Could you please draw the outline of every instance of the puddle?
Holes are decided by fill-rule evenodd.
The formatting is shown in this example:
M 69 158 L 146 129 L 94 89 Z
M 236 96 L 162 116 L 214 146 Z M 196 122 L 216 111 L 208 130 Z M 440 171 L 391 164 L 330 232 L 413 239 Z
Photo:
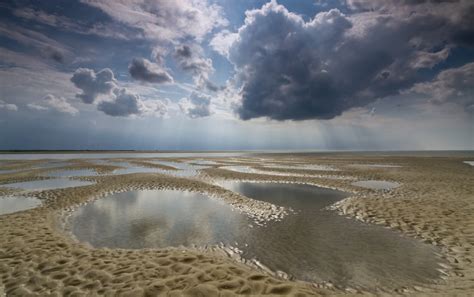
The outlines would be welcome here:
M 352 185 L 360 187 L 372 189 L 377 190 L 389 190 L 400 186 L 400 184 L 395 182 L 384 181 L 372 180 L 367 180 L 365 181 L 359 181 L 352 183 Z
M 0 169 L 0 174 L 6 174 L 17 173 L 23 171 L 25 171 L 25 169 L 20 169 L 4 170 Z M 28 170 L 27 168 L 26 170 Z
M 217 165 L 220 164 L 216 162 L 211 160 L 191 160 L 189 161 L 188 162 L 188 163 L 200 165 L 205 165 L 209 166 L 213 165 Z
M 8 196 L 6 197 L 0 197 L 0 215 L 2 215 L 16 212 L 31 209 L 40 206 L 42 202 L 38 199 L 30 197 L 14 196 Z
M 75 170 L 60 170 L 48 173 L 46 176 L 51 177 L 71 177 L 90 176 L 94 176 L 98 175 L 96 171 L 95 170 L 87 169 L 79 169 Z
M 26 190 L 44 190 L 73 187 L 84 186 L 94 184 L 93 182 L 80 181 L 76 180 L 72 180 L 65 178 L 57 178 L 59 179 L 38 180 L 34 181 L 22 182 L 7 184 L 2 184 L 2 186 L 7 187 L 19 188 Z
M 127 174 L 138 173 L 167 173 L 169 172 L 158 168 L 154 168 L 140 167 L 130 166 L 132 167 L 128 167 L 121 169 L 117 169 L 115 170 L 110 174 L 115 175 Z
M 438 276 L 437 259 L 434 255 L 435 248 L 401 236 L 397 233 L 381 227 L 369 225 L 342 217 L 331 211 L 322 210 L 327 206 L 347 196 L 342 192 L 305 185 L 237 182 L 224 182 L 222 186 L 252 198 L 292 208 L 296 212 L 277 222 L 269 222 L 264 226 L 258 226 L 248 217 L 232 210 L 230 206 L 198 194 L 175 191 L 138 191 L 116 194 L 90 203 L 77 209 L 68 220 L 71 231 L 79 240 L 87 242 L 96 247 L 127 248 L 143 248 L 177 246 L 203 246 L 221 243 L 235 247 L 242 251 L 241 257 L 248 260 L 256 259 L 274 271 L 283 271 L 301 280 L 318 282 L 329 281 L 340 287 L 358 287 L 370 290 L 380 286 L 391 288 L 425 283 Z
M 134 191 L 116 194 L 97 200 L 82 207 L 73 213 L 69 219 L 73 234 L 80 240 L 88 242 L 96 247 L 131 248 L 144 248 L 178 246 L 182 245 L 187 246 L 194 244 L 201 246 L 223 242 L 230 242 L 233 238 L 233 234 L 239 232 L 240 221 L 248 219 L 239 213 L 232 210 L 230 206 L 222 202 L 213 200 L 202 194 L 169 190 L 151 190 L 147 191 Z

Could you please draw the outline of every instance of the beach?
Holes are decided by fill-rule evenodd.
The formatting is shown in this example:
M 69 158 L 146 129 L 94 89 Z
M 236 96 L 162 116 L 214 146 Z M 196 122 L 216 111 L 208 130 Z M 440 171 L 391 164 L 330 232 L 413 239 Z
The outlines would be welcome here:
M 10 296 L 89 296 L 94 295 L 119 296 L 219 296 L 248 295 L 323 296 L 360 294 L 365 295 L 468 296 L 474 292 L 474 216 L 474 167 L 464 162 L 473 160 L 473 156 L 411 156 L 338 153 L 328 154 L 257 154 L 238 156 L 186 157 L 173 156 L 164 161 L 190 164 L 205 161 L 209 163 L 192 176 L 178 176 L 173 174 L 177 169 L 168 163 L 157 163 L 165 158 L 150 157 L 138 158 L 116 157 L 103 163 L 93 159 L 63 159 L 67 162 L 56 167 L 39 167 L 43 160 L 19 160 L 1 161 L 1 168 L 10 172 L 0 174 L 0 196 L 18 195 L 39 198 L 42 202 L 40 207 L 0 216 L 0 292 Z M 311 283 L 288 278 L 283 275 L 245 261 L 223 249 L 216 247 L 182 247 L 135 249 L 94 248 L 75 239 L 63 226 L 68 214 L 82 205 L 115 193 L 137 190 L 170 189 L 201 193 L 227 204 L 237 211 L 261 224 L 291 216 L 290 210 L 280 206 L 249 198 L 219 186 L 218 181 L 231 180 L 305 184 L 340 190 L 349 193 L 349 197 L 330 205 L 327 210 L 336 212 L 351 219 L 386 227 L 405 236 L 436 247 L 440 259 L 439 278 L 425 284 L 391 290 L 382 287 L 375 291 L 365 291 L 355 288 L 340 288 L 329 283 Z M 67 170 L 94 170 L 98 175 L 70 178 L 92 184 L 82 186 L 25 192 L 17 188 L 1 186 L 12 183 L 52 179 L 45 174 L 59 169 Z M 115 175 L 111 173 L 120 168 L 120 162 L 127 162 L 143 168 L 155 168 L 163 172 L 134 173 Z M 353 182 L 373 180 L 396 183 L 396 187 L 384 190 L 359 187 Z M 228 166 L 242 166 L 250 169 L 237 171 Z M 316 171 L 307 165 L 319 166 Z

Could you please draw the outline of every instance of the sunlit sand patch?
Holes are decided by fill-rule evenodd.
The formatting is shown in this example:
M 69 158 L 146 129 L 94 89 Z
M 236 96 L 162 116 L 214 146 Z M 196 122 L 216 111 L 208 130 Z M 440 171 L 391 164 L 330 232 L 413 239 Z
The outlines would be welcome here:
M 30 209 L 37 207 L 41 205 L 41 201 L 37 198 L 18 196 L 9 196 L 1 197 L 0 195 L 0 215 L 2 215 Z
M 395 182 L 384 181 L 374 180 L 364 180 L 366 181 L 361 181 L 353 182 L 352 185 L 365 188 L 377 190 L 388 190 L 396 188 L 400 186 L 400 184 Z

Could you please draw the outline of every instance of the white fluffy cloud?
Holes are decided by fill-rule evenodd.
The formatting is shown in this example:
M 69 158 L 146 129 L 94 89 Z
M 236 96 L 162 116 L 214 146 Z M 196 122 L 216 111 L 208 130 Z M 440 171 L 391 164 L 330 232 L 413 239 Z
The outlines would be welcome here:
M 78 94 L 75 96 L 79 98 L 85 103 L 90 104 L 94 102 L 96 98 L 100 95 L 108 95 L 116 86 L 116 81 L 113 74 L 112 70 L 107 68 L 103 69 L 96 73 L 94 70 L 86 68 L 78 68 L 74 73 L 71 80 L 76 87 L 82 90 L 82 94 Z
M 4 102 L 6 101 L 0 100 L 0 109 L 3 109 L 9 111 L 17 111 L 18 109 L 18 108 L 15 104 L 11 104 Z
M 187 44 L 176 46 L 174 53 L 174 57 L 178 63 L 181 69 L 192 74 L 196 86 L 200 89 L 207 89 L 211 91 L 216 91 L 220 88 L 214 84 L 209 80 L 209 76 L 215 71 L 212 64 L 212 60 L 203 56 L 203 51 L 201 47 L 195 44 L 191 45 Z
M 469 63 L 461 67 L 442 71 L 430 82 L 419 83 L 414 85 L 410 91 L 415 93 L 422 94 L 430 98 L 431 102 L 438 104 L 449 102 L 457 103 L 465 108 L 465 111 L 474 112 L 474 63 Z
M 138 94 L 135 94 L 125 88 L 116 88 L 113 92 L 113 98 L 110 100 L 100 102 L 97 107 L 99 111 L 101 111 L 110 116 L 119 117 L 138 116 L 143 115 L 164 116 L 167 112 L 167 106 L 161 101 L 143 101 Z
M 230 48 L 235 40 L 237 39 L 238 35 L 237 33 L 233 33 L 227 30 L 223 30 L 214 35 L 210 42 L 210 45 L 215 51 L 224 56 L 227 56 Z
M 79 110 L 70 104 L 65 98 L 61 97 L 57 97 L 51 94 L 47 94 L 39 103 L 31 103 L 27 104 L 27 107 L 32 110 L 39 111 L 45 111 L 51 109 L 61 113 L 65 113 L 75 115 L 79 113 Z
M 179 104 L 180 108 L 185 114 L 191 118 L 197 118 L 206 117 L 212 114 L 210 107 L 211 103 L 211 97 L 207 95 L 195 92 L 194 92 L 187 98 L 183 98 Z

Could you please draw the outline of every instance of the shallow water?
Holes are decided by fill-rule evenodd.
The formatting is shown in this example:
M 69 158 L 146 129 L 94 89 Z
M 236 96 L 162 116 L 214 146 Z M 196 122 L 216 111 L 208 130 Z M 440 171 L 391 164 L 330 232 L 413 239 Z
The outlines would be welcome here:
M 126 174 L 139 173 L 167 173 L 169 172 L 158 168 L 152 168 L 135 166 L 131 166 L 126 168 L 118 169 L 114 170 L 111 174 L 116 175 Z
M 4 153 L 0 154 L 0 160 L 26 160 L 49 159 L 85 159 L 108 158 L 154 158 L 152 157 L 161 158 L 172 158 L 179 157 L 177 158 L 194 157 L 221 157 L 240 156 L 250 153 L 242 152 L 180 152 L 146 153 L 141 153 L 139 152 L 135 153 L 129 152 L 131 153 L 12 153 Z
M 403 166 L 398 165 L 386 164 L 352 164 L 348 166 L 359 168 L 400 168 Z
M 276 164 L 272 165 L 264 165 L 264 167 L 268 168 L 272 168 L 291 169 L 300 169 L 305 170 L 324 171 L 339 171 L 335 168 L 330 166 L 322 165 L 309 164 L 301 165 L 285 165 Z
M 37 207 L 41 205 L 41 201 L 38 199 L 30 197 L 14 196 L 9 196 L 5 197 L 0 197 L 0 215 L 12 213 Z
M 235 246 L 242 250 L 242 256 L 247 259 L 257 259 L 272 270 L 281 270 L 299 279 L 309 281 L 331 281 L 338 286 L 348 286 L 372 289 L 381 285 L 389 288 L 421 283 L 436 277 L 437 260 L 433 253 L 435 249 L 382 227 L 369 225 L 345 218 L 323 208 L 347 196 L 342 192 L 305 185 L 237 182 L 225 182 L 222 186 L 252 198 L 291 208 L 296 211 L 279 222 L 270 222 L 263 226 L 259 226 L 246 216 L 234 211 L 227 205 L 198 194 L 175 191 L 140 191 L 117 194 L 98 200 L 80 208 L 71 215 L 70 222 L 73 234 L 80 240 L 88 242 L 97 247 L 137 248 L 197 245 L 201 246 L 220 243 Z
M 377 190 L 389 190 L 400 186 L 400 184 L 395 182 L 384 181 L 372 180 L 367 180 L 365 181 L 359 181 L 352 183 L 352 185 L 360 187 L 372 189 Z
M 134 191 L 116 194 L 93 202 L 82 207 L 73 213 L 70 219 L 73 234 L 80 240 L 88 242 L 96 247 L 139 248 L 161 247 L 197 244 L 203 246 L 209 244 L 217 244 L 222 241 L 228 241 L 232 239 L 240 224 L 235 222 L 248 219 L 235 211 L 227 204 L 213 200 L 201 194 L 169 190 Z
M 87 169 L 79 169 L 75 170 L 59 170 L 47 173 L 46 176 L 53 177 L 70 177 L 89 176 L 94 176 L 98 175 L 96 171 L 95 170 Z
M 22 182 L 7 184 L 3 184 L 0 186 L 18 188 L 26 190 L 45 190 L 52 189 L 65 188 L 83 186 L 94 184 L 94 182 L 88 182 L 84 181 L 72 180 L 65 178 L 56 178 L 58 179 L 38 180 L 34 181 Z

